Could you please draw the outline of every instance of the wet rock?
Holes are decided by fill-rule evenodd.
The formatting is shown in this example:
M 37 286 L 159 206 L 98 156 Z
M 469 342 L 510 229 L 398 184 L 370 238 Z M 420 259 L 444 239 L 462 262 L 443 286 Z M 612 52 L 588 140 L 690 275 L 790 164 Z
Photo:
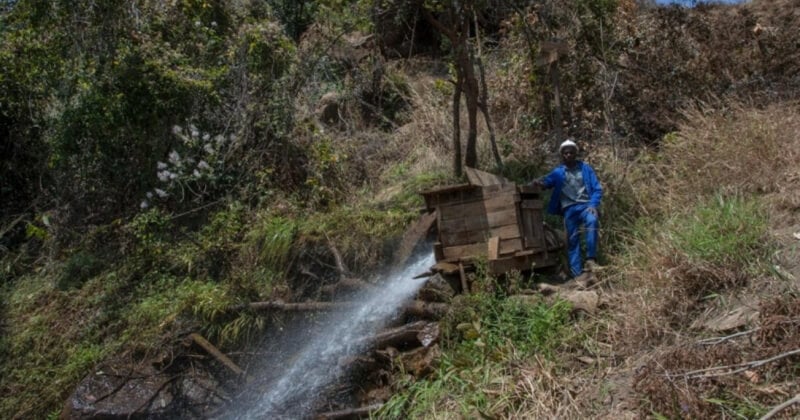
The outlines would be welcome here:
M 61 417 L 63 419 L 90 419 L 167 418 L 175 414 L 169 409 L 175 398 L 170 385 L 173 380 L 169 375 L 159 372 L 151 366 L 139 366 L 135 368 L 107 366 L 88 376 L 81 382 L 67 402 Z
M 455 291 L 451 285 L 442 277 L 442 275 L 437 273 L 429 278 L 418 293 L 418 299 L 421 300 L 431 302 L 447 302 L 455 295 Z
M 436 370 L 441 355 L 441 351 L 438 345 L 434 345 L 430 347 L 424 347 L 403 353 L 400 358 L 404 371 L 410 373 L 416 378 L 423 378 Z
M 137 364 L 117 361 L 109 362 L 84 378 L 67 401 L 61 415 L 61 419 L 139 419 L 206 418 L 211 411 L 222 404 L 226 398 L 217 381 L 206 370 L 196 368 L 188 369 L 178 374 L 157 368 L 158 364 L 151 361 Z

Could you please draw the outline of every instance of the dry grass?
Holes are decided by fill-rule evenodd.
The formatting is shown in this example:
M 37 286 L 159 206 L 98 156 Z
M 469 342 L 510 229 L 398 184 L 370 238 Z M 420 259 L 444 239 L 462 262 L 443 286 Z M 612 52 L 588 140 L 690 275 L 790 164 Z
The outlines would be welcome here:
M 675 205 L 684 205 L 683 199 L 692 199 L 699 195 L 711 194 L 721 190 L 731 190 L 753 194 L 775 193 L 787 190 L 787 181 L 797 176 L 797 163 L 800 159 L 800 151 L 796 134 L 800 128 L 799 107 L 795 104 L 771 106 L 761 110 L 736 105 L 729 109 L 719 111 L 697 108 L 685 113 L 686 122 L 674 136 L 668 136 L 663 145 L 664 162 L 661 168 L 669 177 L 663 180 L 664 189 L 676 200 Z
M 667 137 L 659 153 L 642 157 L 638 168 L 625 175 L 613 174 L 611 179 L 624 179 L 639 196 L 634 201 L 637 214 L 650 216 L 625 232 L 627 253 L 614 258 L 615 272 L 608 275 L 606 289 L 611 296 L 612 320 L 602 340 L 612 344 L 618 356 L 629 361 L 639 360 L 633 386 L 641 399 L 640 414 L 656 413 L 670 417 L 710 418 L 761 415 L 799 390 L 790 378 L 796 374 L 797 355 L 734 375 L 688 378 L 679 375 L 684 372 L 759 360 L 798 348 L 797 284 L 765 272 L 764 266 L 778 262 L 756 261 L 758 249 L 733 250 L 728 260 L 698 261 L 684 248 L 677 246 L 675 220 L 683 220 L 711 197 L 753 197 L 766 212 L 773 227 L 798 231 L 796 195 L 800 192 L 797 165 L 800 149 L 798 109 L 796 104 L 782 104 L 760 109 L 737 106 L 722 110 L 697 109 L 687 112 L 680 131 Z M 723 313 L 730 308 L 730 302 L 743 300 L 760 309 L 760 320 L 743 328 L 757 328 L 749 338 L 730 340 L 711 346 L 696 345 L 699 331 L 689 329 L 692 321 L 710 313 Z M 772 235 L 755 242 L 762 249 L 779 244 Z M 774 225 L 778 221 L 794 223 L 794 228 Z

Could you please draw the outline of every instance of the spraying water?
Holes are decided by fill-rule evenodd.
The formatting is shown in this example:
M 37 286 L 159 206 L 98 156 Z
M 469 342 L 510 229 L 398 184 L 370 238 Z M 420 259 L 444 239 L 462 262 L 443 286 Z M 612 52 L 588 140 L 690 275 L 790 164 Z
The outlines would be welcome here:
M 242 420 L 270 418 L 294 419 L 308 417 L 315 399 L 323 388 L 333 382 L 342 372 L 337 362 L 340 357 L 358 352 L 353 343 L 381 328 L 424 283 L 425 279 L 412 279 L 415 275 L 428 269 L 435 262 L 432 254 L 420 256 L 389 276 L 383 284 L 363 296 L 355 297 L 361 303 L 351 310 L 339 314 L 329 328 L 309 341 L 290 367 L 256 406 L 236 418 Z

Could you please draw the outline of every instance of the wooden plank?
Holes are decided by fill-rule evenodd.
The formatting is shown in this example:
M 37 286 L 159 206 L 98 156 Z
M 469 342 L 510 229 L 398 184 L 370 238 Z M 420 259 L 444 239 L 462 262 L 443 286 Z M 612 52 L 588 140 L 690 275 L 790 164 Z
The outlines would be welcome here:
M 462 217 L 460 218 L 455 218 L 448 220 L 442 220 L 438 226 L 441 236 L 442 233 L 451 233 L 475 230 L 484 230 L 489 227 L 486 220 L 479 217 L 468 218 Z
M 498 259 L 488 261 L 488 264 L 490 273 L 496 275 L 506 273 L 511 270 L 526 271 L 532 268 L 542 268 L 552 266 L 557 264 L 558 260 L 553 253 L 540 252 L 538 253 L 523 255 L 516 255 L 509 257 L 502 257 Z
M 470 230 L 455 232 L 448 232 L 446 231 L 440 232 L 440 239 L 446 247 L 480 242 L 484 242 L 489 238 L 493 236 L 503 238 L 511 238 L 520 236 L 519 228 L 517 224 L 512 224 L 492 229 Z
M 401 240 L 400 244 L 395 252 L 393 261 L 394 265 L 399 265 L 407 260 L 416 246 L 426 237 L 431 228 L 438 218 L 438 212 L 432 212 L 423 214 L 406 232 Z
M 491 219 L 478 216 L 461 218 L 441 221 L 438 227 L 440 233 L 453 233 L 473 231 L 486 231 L 503 228 L 510 225 L 514 226 L 518 226 L 518 222 L 516 216 L 516 212 L 512 211 L 504 213 L 504 217 L 491 216 Z
M 457 185 L 439 188 L 422 192 L 421 195 L 425 198 L 427 210 L 431 210 L 441 206 L 471 200 L 479 200 L 482 196 L 482 191 L 480 187 L 475 186 L 468 184 Z
M 462 232 L 470 230 L 484 230 L 493 228 L 497 228 L 508 225 L 517 225 L 517 211 L 514 209 L 505 209 L 490 212 L 486 214 L 486 218 L 475 217 L 469 218 L 464 217 L 458 218 L 452 218 L 449 220 L 443 220 L 438 224 L 440 232 Z
M 501 255 L 505 255 L 515 253 L 523 250 L 523 244 L 521 236 L 516 238 L 501 238 L 500 242 L 499 253 Z
M 512 208 L 506 208 L 491 211 L 487 213 L 486 217 L 487 221 L 487 225 L 490 227 L 498 227 L 503 226 L 509 224 L 517 224 L 517 214 L 516 209 Z
M 463 204 L 474 201 L 484 201 L 497 196 L 514 195 L 518 195 L 517 188 L 513 183 L 508 185 L 494 185 L 482 187 L 473 186 L 471 190 L 456 191 L 452 193 L 431 196 L 431 200 L 437 202 L 436 206 L 455 205 Z
M 521 218 L 522 236 L 524 239 L 525 247 L 528 248 L 536 244 L 537 240 L 534 228 L 535 221 L 536 219 L 532 217 L 533 215 L 530 210 L 523 210 L 521 213 Z
M 485 256 L 486 251 L 487 251 L 485 242 L 481 242 L 472 244 L 448 247 L 444 247 L 443 251 L 445 259 L 450 260 L 454 260 L 472 258 L 476 258 L 481 256 Z
M 490 260 L 494 260 L 498 258 L 499 254 L 499 247 L 500 237 L 491 237 L 488 242 L 487 258 Z
M 492 212 L 505 210 L 516 207 L 516 203 L 520 200 L 516 194 L 501 194 L 482 200 L 448 205 L 438 207 L 441 214 L 442 220 L 449 220 L 461 217 L 473 217 L 487 214 Z

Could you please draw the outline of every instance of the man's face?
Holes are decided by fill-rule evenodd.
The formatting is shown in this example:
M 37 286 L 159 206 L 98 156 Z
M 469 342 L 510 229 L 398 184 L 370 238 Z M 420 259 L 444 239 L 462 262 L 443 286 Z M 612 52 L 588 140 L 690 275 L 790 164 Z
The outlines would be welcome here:
M 561 152 L 562 158 L 564 163 L 569 165 L 575 162 L 577 155 L 577 148 L 570 146 L 569 147 L 565 147 Z

